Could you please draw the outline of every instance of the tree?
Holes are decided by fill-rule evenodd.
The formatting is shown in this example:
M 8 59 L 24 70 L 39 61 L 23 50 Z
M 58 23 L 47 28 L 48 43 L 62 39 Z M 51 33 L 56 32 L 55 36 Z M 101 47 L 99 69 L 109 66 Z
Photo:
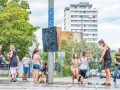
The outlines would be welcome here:
M 69 43 L 65 40 L 62 40 L 61 43 L 61 50 L 59 51 L 64 51 L 65 53 L 65 57 L 62 68 L 63 68 L 62 71 L 63 69 L 62 73 L 63 71 L 63 76 L 71 76 L 72 72 L 71 74 L 71 68 L 72 54 L 72 45 L 71 44 L 67 44 Z
M 111 66 L 111 71 L 114 71 L 114 68 L 115 64 L 114 59 L 116 52 L 116 50 L 111 50 L 112 63 Z
M 31 24 L 30 24 L 29 20 L 30 10 L 28 2 L 25 0 L 0 0 L 0 43 L 1 45 L 2 43 L 3 47 L 4 54 L 8 53 L 9 48 L 10 44 L 14 44 L 16 48 L 16 49 L 18 52 L 19 57 L 22 58 L 24 55 L 24 53 L 28 52 L 28 48 L 32 45 L 32 41 L 35 40 L 36 37 L 35 37 L 34 33 L 37 29 L 39 27 L 35 27 Z
M 72 42 L 71 44 L 67 44 L 69 43 L 65 40 L 62 40 L 61 43 L 61 51 L 65 51 L 66 57 L 65 55 L 65 59 L 63 65 L 63 75 L 66 76 L 71 76 L 72 72 L 71 74 L 71 63 L 73 51 L 72 51 L 74 48 L 74 52 L 78 53 L 79 58 L 80 58 L 80 54 L 83 51 L 87 52 L 87 50 L 88 50 L 92 51 L 93 57 L 93 58 L 89 63 L 89 67 L 90 69 L 94 68 L 95 69 L 99 69 L 99 72 L 102 68 L 102 64 L 100 64 L 98 63 L 98 59 L 99 59 L 102 52 L 102 51 L 96 43 L 86 43 L 84 40 L 82 43 L 82 50 L 81 52 L 80 44 L 81 46 L 80 42 Z

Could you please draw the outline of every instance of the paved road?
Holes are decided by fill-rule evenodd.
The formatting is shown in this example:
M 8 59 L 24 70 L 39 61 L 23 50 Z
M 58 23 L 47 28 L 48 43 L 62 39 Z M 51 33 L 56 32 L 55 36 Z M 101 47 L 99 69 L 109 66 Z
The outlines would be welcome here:
M 115 85 L 112 83 L 113 84 L 109 87 L 104 86 L 100 85 L 99 84 L 104 82 L 105 80 L 106 79 L 95 78 L 97 77 L 90 78 L 85 80 L 85 84 L 81 85 L 77 84 L 78 83 L 74 84 L 71 84 L 71 78 L 67 77 L 68 78 L 55 78 L 54 80 L 54 84 L 40 84 L 34 85 L 33 83 L 33 79 L 29 79 L 28 81 L 23 81 L 19 78 L 17 82 L 15 83 L 11 83 L 9 79 L 7 78 L 0 78 L 0 90 L 120 90 L 120 79 L 117 80 L 118 84 L 117 82 L 117 85 Z M 90 85 L 86 84 L 89 82 L 93 82 L 94 85 Z M 97 82 L 98 84 L 98 85 L 96 84 Z

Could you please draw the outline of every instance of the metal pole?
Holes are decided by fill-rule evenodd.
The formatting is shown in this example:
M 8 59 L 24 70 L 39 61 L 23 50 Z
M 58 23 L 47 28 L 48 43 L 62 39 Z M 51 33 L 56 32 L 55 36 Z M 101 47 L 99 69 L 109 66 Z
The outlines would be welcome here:
M 48 83 L 51 84 L 53 83 L 53 75 L 54 69 L 53 71 L 54 65 L 54 52 L 48 52 Z M 48 0 L 49 4 L 48 5 L 48 27 L 53 27 L 54 25 L 54 0 Z
M 83 46 L 82 48 L 83 36 L 83 17 L 81 17 L 81 30 L 80 34 L 81 38 L 81 42 L 79 43 L 81 43 L 80 47 L 81 53 L 80 52 L 80 57 L 82 57 L 83 48 L 82 50 Z
M 62 58 L 61 57 L 63 56 L 60 56 L 60 60 L 61 68 L 61 79 L 62 77 Z

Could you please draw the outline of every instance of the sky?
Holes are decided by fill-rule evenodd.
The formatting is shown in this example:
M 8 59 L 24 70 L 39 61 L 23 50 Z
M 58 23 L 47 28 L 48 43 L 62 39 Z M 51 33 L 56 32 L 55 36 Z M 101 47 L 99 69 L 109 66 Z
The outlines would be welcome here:
M 98 39 L 103 39 L 110 48 L 113 49 L 118 50 L 116 49 L 120 48 L 120 16 L 120 0 L 54 0 L 55 14 L 54 13 L 55 17 L 55 26 L 59 26 L 63 27 L 64 23 L 64 8 L 70 6 L 70 4 L 78 4 L 80 2 L 90 2 L 88 3 L 93 4 L 93 8 L 97 8 L 98 10 Z M 36 31 L 35 33 L 40 44 L 40 50 L 42 47 L 42 34 L 41 30 L 43 28 L 48 26 L 48 0 L 28 0 L 32 14 L 30 16 L 30 23 L 41 28 L 40 30 Z

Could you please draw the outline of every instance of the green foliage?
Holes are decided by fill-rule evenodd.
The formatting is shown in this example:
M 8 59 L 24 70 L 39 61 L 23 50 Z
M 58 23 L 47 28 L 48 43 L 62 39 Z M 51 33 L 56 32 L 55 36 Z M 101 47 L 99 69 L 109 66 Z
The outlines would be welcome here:
M 61 50 L 59 51 L 64 51 L 65 53 L 65 59 L 63 65 L 62 69 L 63 67 L 63 71 L 61 72 L 63 72 L 63 76 L 70 76 L 71 74 L 71 70 L 70 66 L 71 68 L 72 55 L 72 45 L 69 45 L 66 40 L 62 40 L 61 43 Z
M 84 40 L 82 43 L 78 42 L 74 42 L 70 45 L 68 44 L 66 40 L 62 40 L 61 43 L 61 50 L 59 51 L 65 51 L 65 59 L 63 65 L 63 76 L 71 76 L 72 75 L 71 70 L 71 63 L 73 51 L 74 48 L 74 52 L 78 53 L 79 59 L 80 57 L 80 52 L 81 54 L 83 50 L 84 51 L 86 52 L 88 50 L 92 51 L 93 57 L 93 61 L 92 59 L 89 63 L 89 68 L 91 69 L 95 68 L 93 69 L 97 69 L 98 67 L 99 71 L 101 70 L 103 65 L 102 64 L 98 64 L 98 59 L 100 58 L 102 51 L 96 43 L 86 43 Z
M 21 60 L 22 56 L 23 57 L 26 52 L 28 52 L 28 48 L 32 45 L 32 41 L 35 40 L 36 37 L 35 37 L 34 33 L 37 29 L 39 27 L 34 27 L 33 25 L 29 23 L 29 15 L 28 11 L 30 11 L 29 5 L 27 1 L 25 0 L 0 0 L 0 7 L 1 5 L 0 10 L 1 10 L 0 15 L 0 44 L 3 45 L 3 50 L 5 54 L 8 53 L 10 44 L 14 44 L 16 48 L 17 52 L 18 50 L 18 54 Z
M 42 60 L 47 61 L 48 61 L 48 52 L 43 52 L 41 56 L 42 58 Z
M 100 49 L 98 45 L 95 43 L 87 43 L 87 50 L 88 50 L 92 51 L 93 59 L 93 60 L 89 62 L 89 69 L 98 69 L 98 71 L 101 71 L 103 68 L 103 64 L 102 63 L 98 63 L 99 58 L 101 57 L 102 49 Z
M 111 66 L 111 71 L 114 71 L 114 68 L 115 64 L 114 59 L 116 52 L 115 50 L 111 50 L 112 63 Z

